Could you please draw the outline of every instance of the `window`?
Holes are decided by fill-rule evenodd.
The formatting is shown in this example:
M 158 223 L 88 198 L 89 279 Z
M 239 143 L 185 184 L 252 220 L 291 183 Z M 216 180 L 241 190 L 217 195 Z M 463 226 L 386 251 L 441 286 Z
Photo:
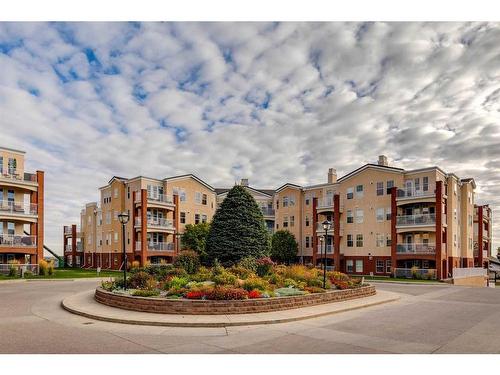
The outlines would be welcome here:
M 130 187 L 127 187 L 127 199 L 130 199 Z
M 391 190 L 394 186 L 394 181 L 392 180 L 388 180 L 386 183 L 386 194 L 389 195 L 391 194 Z
M 362 198 L 364 193 L 363 190 L 363 185 L 357 185 L 356 188 L 356 198 Z
M 14 158 L 9 158 L 8 161 L 8 173 L 11 175 L 16 174 L 17 162 L 18 161 Z
M 457 210 L 455 207 L 454 212 L 454 220 L 457 220 Z
M 429 178 L 427 177 L 423 177 L 423 191 L 428 191 L 429 187 Z
M 469 226 L 471 226 L 472 228 L 473 222 L 472 218 L 473 219 L 472 215 L 469 214 L 468 216 L 468 220 Z
M 283 198 L 283 207 L 288 207 L 288 197 L 286 196 L 284 197 Z
M 454 195 L 457 195 L 457 185 L 454 181 L 453 186 Z
M 202 203 L 203 205 L 207 205 L 207 194 L 202 194 Z
M 88 224 L 91 224 L 91 217 L 89 214 L 87 221 Z
M 386 236 L 383 234 L 377 233 L 376 236 L 376 247 L 384 247 L 386 242 Z
M 386 246 L 390 247 L 392 245 L 392 241 L 391 236 L 389 233 L 386 237 Z
M 415 190 L 418 191 L 420 190 L 420 178 L 415 178 L 414 181 Z
M 114 242 L 117 243 L 118 241 L 118 234 L 116 231 L 114 234 Z
M 290 227 L 294 227 L 294 216 L 290 216 Z
M 309 236 L 306 236 L 305 239 L 305 247 L 308 248 L 310 247 L 310 240 Z
M 359 223 L 363 223 L 364 219 L 364 211 L 361 209 L 356 209 L 356 223 L 361 224 Z
M 310 197 L 311 196 L 307 195 L 305 197 L 305 205 L 309 205 L 310 203 Z
M 422 268 L 424 269 L 428 269 L 429 267 L 429 261 L 427 260 L 423 260 L 422 263 Z
M 386 210 L 386 220 L 391 220 L 391 207 L 388 207 Z
M 351 187 L 352 188 L 347 188 L 347 199 L 353 199 L 353 188 Z
M 382 182 L 377 182 L 376 189 L 376 195 L 379 196 L 383 195 L 384 191 L 384 183 Z
M 114 198 L 117 198 L 118 196 L 118 188 L 114 188 Z
M 202 194 L 199 192 L 195 192 L 195 203 L 200 204 L 201 204 L 202 198 Z
M 356 237 L 356 247 L 363 247 L 363 234 L 357 234 Z
M 13 222 L 8 222 L 7 225 L 7 233 L 10 237 L 11 236 L 15 235 L 15 223 Z
M 356 260 L 356 273 L 362 273 L 363 271 L 363 260 Z
M 348 273 L 352 273 L 353 271 L 353 260 L 349 259 L 347 260 L 346 261 L 346 270 Z
M 92 239 L 91 235 L 88 235 L 87 240 L 87 244 L 90 245 L 92 244 Z
M 309 223 L 309 218 L 307 215 L 305 218 L 305 226 L 308 227 L 310 222 Z
M 14 190 L 8 190 L 8 196 L 7 194 L 8 200 L 8 202 L 14 202 L 15 200 L 15 195 Z
M 384 261 L 382 260 L 376 260 L 376 273 L 384 273 Z
M 200 214 L 195 214 L 195 224 L 199 224 L 200 222 Z
M 283 226 L 284 228 L 288 227 L 288 216 L 285 216 L 283 219 Z
M 186 202 L 186 194 L 185 190 L 177 187 L 174 187 L 173 190 L 173 194 L 179 196 L 179 201 L 182 202 Z
M 276 208 L 278 211 L 279 207 L 279 199 L 277 199 L 276 202 Z
M 111 224 L 111 211 L 107 211 L 106 214 L 106 224 Z
M 116 255 L 114 255 L 114 264 L 115 266 L 118 265 L 118 256 Z
M 386 260 L 386 273 L 391 273 L 391 260 Z
M 295 196 L 290 196 L 289 198 L 289 202 L 290 206 L 294 206 L 295 204 Z
M 118 219 L 118 211 L 114 211 L 113 209 L 113 217 L 116 222 Z
M 353 223 L 354 221 L 352 210 L 347 210 L 347 223 Z
M 376 218 L 377 222 L 382 222 L 384 219 L 384 208 L 377 208 L 376 211 Z
M 206 223 L 207 221 L 207 215 L 203 214 L 201 216 L 201 221 L 202 223 Z
M 347 237 L 347 247 L 353 247 L 353 236 L 352 234 L 348 234 Z
M 186 213 L 184 212 L 180 212 L 180 222 L 181 224 L 185 224 L 186 222 Z

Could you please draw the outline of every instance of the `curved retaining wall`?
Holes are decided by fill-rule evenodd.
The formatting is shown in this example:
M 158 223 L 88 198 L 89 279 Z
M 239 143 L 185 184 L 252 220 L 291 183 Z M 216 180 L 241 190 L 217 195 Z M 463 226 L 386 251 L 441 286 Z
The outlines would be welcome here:
M 355 289 L 329 291 L 329 292 L 286 297 L 281 297 L 227 301 L 209 300 L 166 299 L 162 298 L 146 297 L 138 297 L 116 294 L 106 291 L 101 288 L 97 288 L 95 294 L 95 299 L 100 303 L 110 306 L 129 310 L 154 313 L 193 315 L 209 315 L 232 314 L 258 313 L 292 309 L 371 296 L 376 294 L 375 287 L 369 285 Z

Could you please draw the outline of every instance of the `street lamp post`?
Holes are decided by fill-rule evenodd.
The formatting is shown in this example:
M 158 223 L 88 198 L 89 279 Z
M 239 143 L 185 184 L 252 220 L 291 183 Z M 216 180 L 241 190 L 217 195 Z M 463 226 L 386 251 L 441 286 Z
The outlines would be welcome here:
M 323 260 L 324 262 L 323 269 L 324 267 L 323 284 L 323 289 L 326 289 L 326 271 L 327 273 L 326 264 L 327 244 L 327 239 L 328 231 L 331 227 L 331 222 L 330 222 L 327 220 L 325 220 L 322 224 L 324 231 L 325 229 L 324 242 L 324 256 Z
M 128 222 L 130 217 L 128 213 L 126 212 L 122 212 L 122 213 L 118 215 L 119 220 L 122 225 L 122 235 L 123 257 L 123 262 L 124 284 L 124 290 L 127 290 L 126 272 L 127 266 L 126 248 L 125 239 L 125 226 Z

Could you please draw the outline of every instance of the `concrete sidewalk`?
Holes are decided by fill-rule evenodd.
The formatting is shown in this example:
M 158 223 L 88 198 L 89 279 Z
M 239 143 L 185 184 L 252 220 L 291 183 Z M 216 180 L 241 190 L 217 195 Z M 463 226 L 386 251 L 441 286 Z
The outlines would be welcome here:
M 65 298 L 62 302 L 62 307 L 70 312 L 93 319 L 118 323 L 141 325 L 183 327 L 218 327 L 272 324 L 289 322 L 319 317 L 386 303 L 399 300 L 400 294 L 386 291 L 377 291 L 377 295 L 357 299 L 289 310 L 262 313 L 248 314 L 206 315 L 192 315 L 158 314 L 132 311 L 106 306 L 94 300 L 94 289 Z

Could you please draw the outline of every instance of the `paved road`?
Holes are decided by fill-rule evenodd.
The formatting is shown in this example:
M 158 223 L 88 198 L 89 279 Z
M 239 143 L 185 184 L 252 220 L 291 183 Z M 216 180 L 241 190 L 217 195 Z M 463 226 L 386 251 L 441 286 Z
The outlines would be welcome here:
M 500 353 L 500 289 L 481 289 L 435 285 L 376 284 L 378 288 L 401 293 L 401 300 L 387 304 L 325 317 L 297 322 L 263 326 L 217 328 L 179 328 L 135 326 L 95 321 L 68 313 L 60 307 L 61 300 L 65 297 L 94 287 L 98 282 L 91 280 L 74 281 L 41 281 L 21 283 L 0 282 L 0 353 Z

